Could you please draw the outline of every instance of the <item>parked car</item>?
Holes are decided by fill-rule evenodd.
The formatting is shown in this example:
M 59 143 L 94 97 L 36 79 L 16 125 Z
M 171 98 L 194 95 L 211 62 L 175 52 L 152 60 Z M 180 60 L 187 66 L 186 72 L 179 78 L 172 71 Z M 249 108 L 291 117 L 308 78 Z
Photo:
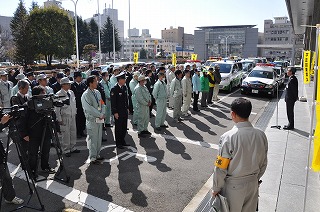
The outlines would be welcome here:
M 242 63 L 238 62 L 230 61 L 216 61 L 218 62 L 214 62 L 209 66 L 213 68 L 216 64 L 220 66 L 221 80 L 219 87 L 220 90 L 225 90 L 230 93 L 234 87 L 240 86 L 242 81 L 243 76 L 242 67 Z
M 276 72 L 272 66 L 256 66 L 243 81 L 241 87 L 241 94 L 266 94 L 270 96 L 270 97 L 274 97 L 277 93 L 279 84 L 278 85 L 279 78 Z

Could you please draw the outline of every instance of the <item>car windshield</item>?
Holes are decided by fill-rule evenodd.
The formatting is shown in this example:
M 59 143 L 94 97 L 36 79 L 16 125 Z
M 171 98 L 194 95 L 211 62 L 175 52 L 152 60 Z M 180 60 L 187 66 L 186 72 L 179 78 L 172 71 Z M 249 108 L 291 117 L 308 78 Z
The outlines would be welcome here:
M 269 71 L 253 70 L 249 75 L 248 77 L 255 77 L 260 78 L 273 79 L 273 73 Z
M 205 66 L 212 66 L 210 65 L 214 62 L 212 61 L 206 61 L 204 65 Z
M 210 67 L 213 67 L 213 69 L 216 64 L 219 65 L 220 69 L 220 73 L 230 73 L 231 71 L 231 69 L 232 65 L 230 64 L 217 63 L 213 63 Z

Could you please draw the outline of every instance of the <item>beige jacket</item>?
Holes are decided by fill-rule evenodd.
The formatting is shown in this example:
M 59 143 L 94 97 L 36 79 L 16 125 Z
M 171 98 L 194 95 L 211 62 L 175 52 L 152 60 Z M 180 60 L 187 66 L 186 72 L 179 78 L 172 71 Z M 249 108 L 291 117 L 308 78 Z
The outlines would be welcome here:
M 230 130 L 222 135 L 220 139 L 219 147 L 219 151 L 218 155 L 222 156 L 223 158 L 227 158 L 231 159 L 229 165 L 227 169 L 222 169 L 215 166 L 214 168 L 213 181 L 213 191 L 220 191 L 223 186 L 224 188 L 225 180 L 234 180 L 252 176 L 252 174 L 256 176 L 257 181 L 261 178 L 265 171 L 267 166 L 267 157 L 268 145 L 267 138 L 264 132 L 258 129 L 254 128 L 250 122 L 239 122 Z

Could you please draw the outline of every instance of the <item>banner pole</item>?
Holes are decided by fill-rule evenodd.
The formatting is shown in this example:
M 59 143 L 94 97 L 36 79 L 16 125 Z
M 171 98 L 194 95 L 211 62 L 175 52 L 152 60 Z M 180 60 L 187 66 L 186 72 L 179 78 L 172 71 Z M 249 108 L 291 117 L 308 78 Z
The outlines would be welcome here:
M 311 118 L 310 128 L 309 137 L 308 153 L 307 164 L 307 170 L 305 182 L 304 200 L 303 205 L 303 212 L 307 211 L 306 210 L 306 204 L 307 196 L 308 186 L 310 167 L 310 160 L 311 146 L 313 139 L 313 124 L 314 120 L 316 103 L 317 97 L 318 70 L 318 66 L 319 60 L 318 62 L 319 52 L 319 46 L 318 48 L 319 42 L 319 38 L 320 24 L 317 24 L 316 27 L 316 38 L 315 55 L 316 59 L 315 57 L 314 77 L 314 89 L 312 101 Z

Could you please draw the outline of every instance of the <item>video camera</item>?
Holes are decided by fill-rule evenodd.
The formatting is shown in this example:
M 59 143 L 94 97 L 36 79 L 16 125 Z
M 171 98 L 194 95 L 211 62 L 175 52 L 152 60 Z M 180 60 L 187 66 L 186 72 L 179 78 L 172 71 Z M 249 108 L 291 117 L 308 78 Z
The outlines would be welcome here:
M 13 105 L 12 107 L 2 108 L 0 108 L 0 119 L 3 115 L 7 114 L 9 115 L 14 119 L 19 119 L 21 115 L 21 112 L 26 111 L 24 110 L 28 107 L 25 105 Z
M 65 99 L 67 97 L 65 96 L 59 96 L 52 94 L 48 94 L 50 95 L 38 95 L 32 96 L 32 97 L 28 102 L 27 104 L 29 109 L 34 110 L 40 113 L 44 111 L 52 111 L 54 107 L 61 107 L 65 105 L 70 105 L 70 100 L 69 98 Z

